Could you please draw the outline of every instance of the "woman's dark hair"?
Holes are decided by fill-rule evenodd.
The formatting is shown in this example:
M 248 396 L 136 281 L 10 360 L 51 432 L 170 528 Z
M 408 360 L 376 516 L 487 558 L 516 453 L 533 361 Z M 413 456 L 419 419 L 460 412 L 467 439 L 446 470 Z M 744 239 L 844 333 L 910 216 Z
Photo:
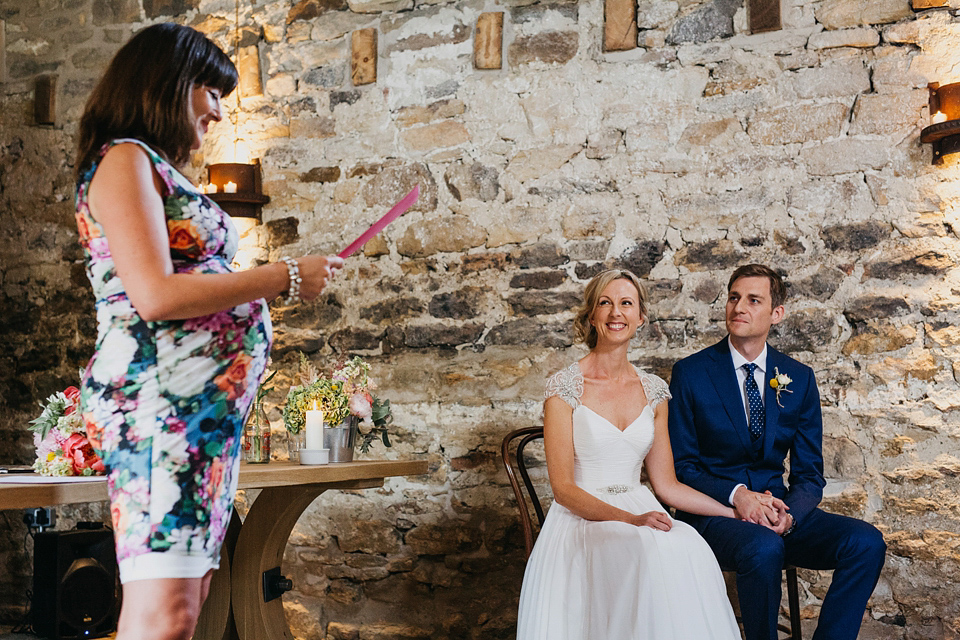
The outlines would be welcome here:
M 238 79 L 236 68 L 225 53 L 201 33 L 189 27 L 163 22 L 141 30 L 119 50 L 90 96 L 80 123 L 76 172 L 79 177 L 93 164 L 102 145 L 116 138 L 135 138 L 149 145 L 174 165 L 181 166 L 188 160 L 195 134 L 188 112 L 191 91 L 197 84 L 219 89 L 224 97 L 236 87 Z

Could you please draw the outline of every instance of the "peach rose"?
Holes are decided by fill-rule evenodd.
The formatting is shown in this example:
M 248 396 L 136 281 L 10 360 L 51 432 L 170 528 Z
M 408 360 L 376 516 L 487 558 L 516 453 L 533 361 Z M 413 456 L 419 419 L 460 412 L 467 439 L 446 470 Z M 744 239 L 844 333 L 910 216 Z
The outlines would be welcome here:
M 199 255 L 202 244 L 197 236 L 195 227 L 190 220 L 170 220 L 167 224 L 170 241 L 170 247 L 173 249 L 189 255 Z
M 234 400 L 242 394 L 246 387 L 246 382 L 253 359 L 249 356 L 241 353 L 237 355 L 235 359 L 225 372 L 214 379 L 216 386 L 228 394 L 228 400 Z

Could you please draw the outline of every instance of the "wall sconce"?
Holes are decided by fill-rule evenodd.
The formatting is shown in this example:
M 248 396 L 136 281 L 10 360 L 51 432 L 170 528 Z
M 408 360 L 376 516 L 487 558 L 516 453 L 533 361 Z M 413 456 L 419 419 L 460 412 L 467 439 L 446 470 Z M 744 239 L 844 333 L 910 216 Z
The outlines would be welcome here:
M 263 195 L 262 190 L 261 168 L 259 160 L 254 160 L 252 164 L 238 163 L 224 163 L 208 165 L 208 184 L 205 188 L 205 192 L 232 217 L 245 217 L 261 220 L 261 207 L 271 200 L 268 196 Z
M 933 147 L 933 165 L 942 164 L 944 156 L 960 151 L 960 82 L 941 86 L 938 82 L 927 85 L 930 91 L 929 108 L 933 124 L 922 129 L 920 136 L 921 143 L 931 143 Z

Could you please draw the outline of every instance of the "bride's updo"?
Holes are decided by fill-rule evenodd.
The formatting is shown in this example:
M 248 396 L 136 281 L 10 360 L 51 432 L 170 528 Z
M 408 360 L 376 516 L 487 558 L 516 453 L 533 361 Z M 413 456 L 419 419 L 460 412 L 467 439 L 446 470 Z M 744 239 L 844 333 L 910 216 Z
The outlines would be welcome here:
M 639 310 L 642 319 L 645 320 L 647 316 L 647 294 L 645 288 L 639 278 L 629 270 L 617 269 L 611 269 L 602 272 L 595 276 L 585 287 L 583 304 L 578 308 L 574 321 L 575 342 L 584 342 L 591 350 L 595 347 L 597 342 L 597 333 L 595 327 L 590 324 L 590 319 L 599 301 L 601 294 L 611 282 L 620 279 L 627 279 L 633 284 L 638 293 Z

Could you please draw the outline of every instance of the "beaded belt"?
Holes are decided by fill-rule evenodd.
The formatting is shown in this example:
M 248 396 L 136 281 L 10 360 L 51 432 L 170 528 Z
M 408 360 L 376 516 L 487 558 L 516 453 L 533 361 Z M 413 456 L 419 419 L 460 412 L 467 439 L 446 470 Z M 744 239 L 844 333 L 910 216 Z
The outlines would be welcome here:
M 612 494 L 619 494 L 631 491 L 636 487 L 630 485 L 620 484 L 607 485 L 608 486 L 597 489 L 597 491 L 601 493 Z

